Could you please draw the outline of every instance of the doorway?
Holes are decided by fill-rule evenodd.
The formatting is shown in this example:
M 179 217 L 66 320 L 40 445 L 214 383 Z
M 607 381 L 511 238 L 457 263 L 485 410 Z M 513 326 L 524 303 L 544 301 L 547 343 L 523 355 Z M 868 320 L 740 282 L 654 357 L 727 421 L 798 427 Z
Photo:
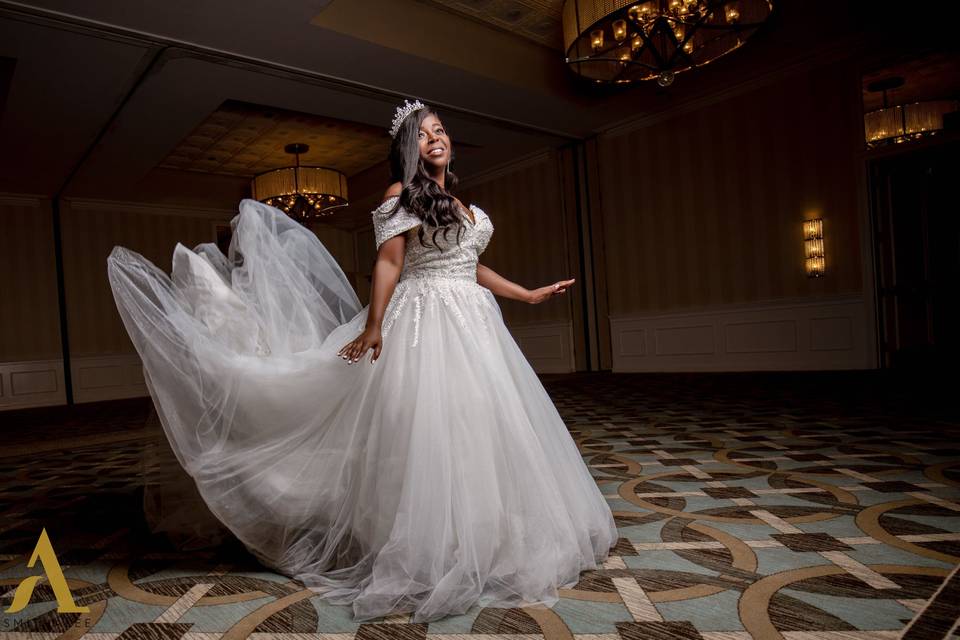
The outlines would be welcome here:
M 874 219 L 881 367 L 931 372 L 952 370 L 960 361 L 960 205 L 955 193 L 960 181 L 960 140 L 952 139 L 873 159 L 869 163 L 871 204 Z

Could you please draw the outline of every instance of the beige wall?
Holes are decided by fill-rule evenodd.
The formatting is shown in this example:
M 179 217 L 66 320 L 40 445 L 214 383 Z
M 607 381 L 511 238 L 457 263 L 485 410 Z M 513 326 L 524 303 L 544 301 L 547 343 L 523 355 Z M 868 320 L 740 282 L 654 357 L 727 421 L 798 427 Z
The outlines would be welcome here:
M 0 362 L 57 359 L 61 353 L 52 218 L 49 201 L 22 197 L 8 197 L 0 194 L 0 272 L 2 276 L 0 289 Z
M 358 273 L 356 290 L 363 304 L 368 305 L 372 279 L 372 270 L 376 257 L 376 246 L 374 233 L 372 227 L 355 233 L 355 239 L 357 255 L 357 265 Z
M 216 242 L 216 226 L 228 225 L 237 210 L 232 206 L 214 210 L 195 205 L 82 200 L 76 199 L 61 204 L 62 248 L 73 398 L 76 403 L 147 395 L 139 361 L 119 317 L 107 278 L 106 259 L 117 244 L 142 254 L 162 271 L 170 273 L 173 250 L 177 241 L 191 248 L 202 242 Z M 66 401 L 59 323 L 52 217 L 49 201 L 43 198 L 0 194 L 0 263 L 5 277 L 0 292 L 0 409 L 61 404 Z M 317 225 L 314 231 L 348 275 L 355 277 L 354 234 L 324 225 Z
M 315 223 L 311 228 L 327 250 L 331 253 L 356 289 L 357 265 L 354 234 L 325 224 Z
M 857 171 L 861 141 L 857 100 L 858 78 L 851 70 L 836 66 L 780 77 L 776 82 L 688 112 L 678 113 L 628 132 L 602 136 L 598 141 L 605 257 L 611 315 L 862 291 Z M 824 218 L 827 276 L 819 280 L 805 277 L 801 223 L 808 214 Z
M 169 275 L 174 247 L 178 241 L 189 247 L 204 242 L 215 242 L 215 224 L 229 224 L 230 212 L 216 213 L 162 206 L 127 205 L 119 203 L 75 203 L 64 205 L 62 218 L 64 273 L 71 357 L 133 353 L 133 347 L 122 325 L 107 279 L 106 260 L 113 247 L 118 244 L 141 254 Z
M 145 206 L 116 203 L 85 204 L 65 208 L 63 219 L 64 268 L 71 350 L 71 355 L 84 356 L 132 352 L 132 347 L 117 313 L 106 275 L 106 259 L 114 245 L 122 245 L 143 255 L 166 273 L 170 273 L 173 250 L 177 242 L 192 248 L 198 243 L 216 241 L 215 229 L 218 224 L 227 226 L 235 212 L 174 207 L 170 205 Z M 350 274 L 354 269 L 353 235 L 325 225 L 316 225 L 315 232 L 344 270 Z
M 463 204 L 476 204 L 488 214 L 495 228 L 494 234 L 480 261 L 504 277 L 531 289 L 576 275 L 574 268 L 567 263 L 566 240 L 561 205 L 561 191 L 555 155 L 551 153 L 543 156 L 540 160 L 480 182 L 471 182 L 457 192 Z M 538 305 L 503 299 L 499 300 L 506 322 L 512 325 L 570 321 L 570 297 L 559 296 Z

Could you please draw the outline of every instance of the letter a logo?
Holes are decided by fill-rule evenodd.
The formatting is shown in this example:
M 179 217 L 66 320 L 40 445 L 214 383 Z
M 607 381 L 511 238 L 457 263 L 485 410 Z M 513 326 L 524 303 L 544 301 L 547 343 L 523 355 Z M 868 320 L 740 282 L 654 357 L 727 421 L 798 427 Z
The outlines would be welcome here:
M 78 607 L 75 603 L 45 528 L 43 528 L 35 548 L 27 566 L 33 568 L 38 558 L 42 563 L 44 570 L 58 603 L 57 613 L 89 613 L 89 607 Z M 9 613 L 16 613 L 24 609 L 29 602 L 35 587 L 40 580 L 42 576 L 28 576 L 18 585 L 11 606 L 4 612 Z

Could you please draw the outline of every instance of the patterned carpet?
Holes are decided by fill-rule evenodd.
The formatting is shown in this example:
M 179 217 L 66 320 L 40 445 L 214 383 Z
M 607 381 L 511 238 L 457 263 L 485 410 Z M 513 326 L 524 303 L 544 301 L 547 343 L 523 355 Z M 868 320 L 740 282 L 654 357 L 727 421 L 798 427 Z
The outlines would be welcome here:
M 390 638 L 447 640 L 462 637 L 595 640 L 688 639 L 729 640 L 764 639 L 957 638 L 960 593 L 960 442 L 960 414 L 949 378 L 933 381 L 878 372 L 842 373 L 616 375 L 593 373 L 543 378 L 615 514 L 622 538 L 603 570 L 585 573 L 554 608 L 480 609 L 427 624 L 409 624 L 406 615 L 363 624 L 351 622 L 348 608 L 329 605 L 287 578 L 264 570 L 231 537 L 206 550 L 181 551 L 170 540 L 184 542 L 188 533 L 151 534 L 142 513 L 155 476 L 163 445 L 147 402 L 141 400 L 5 413 L 0 469 L 0 640 L 55 639 L 118 640 L 298 640 Z M 59 613 L 50 584 L 41 580 L 25 610 L 8 614 L 15 588 L 25 576 L 42 574 L 42 568 L 25 566 L 45 526 L 77 604 L 90 607 L 89 614 Z

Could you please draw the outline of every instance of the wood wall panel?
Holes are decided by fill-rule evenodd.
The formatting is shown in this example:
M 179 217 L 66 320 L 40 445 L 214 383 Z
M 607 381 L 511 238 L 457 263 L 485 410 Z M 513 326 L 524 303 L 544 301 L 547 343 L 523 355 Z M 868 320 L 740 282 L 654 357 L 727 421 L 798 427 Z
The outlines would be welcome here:
M 661 312 L 636 313 L 612 318 L 613 372 L 803 370 L 866 369 L 874 367 L 869 334 L 861 329 L 870 321 L 861 295 L 841 295 L 824 297 L 739 304 Z
M 66 400 L 62 360 L 57 359 L 10 362 L 0 362 L 0 410 L 64 404 Z
M 849 69 L 840 67 L 802 72 L 696 110 L 668 117 L 632 130 L 606 134 L 599 139 L 600 186 L 611 315 L 780 299 L 862 292 L 857 180 L 859 112 L 848 85 L 857 78 Z M 823 217 L 828 273 L 823 279 L 807 279 L 803 266 L 802 220 L 809 216 Z
M 71 356 L 78 357 L 133 353 L 133 349 L 116 308 L 107 277 L 106 259 L 116 244 L 141 254 L 167 274 L 171 272 L 173 249 L 178 241 L 188 247 L 215 240 L 215 224 L 229 224 L 231 212 L 225 211 L 218 217 L 210 212 L 117 203 L 74 202 L 65 204 L 62 210 L 63 254 L 66 300 Z
M 0 194 L 0 308 L 0 362 L 10 362 L 55 359 L 60 358 L 59 318 L 52 219 L 49 201 L 36 198 L 16 197 Z
M 236 211 L 185 208 L 166 205 L 151 205 L 77 201 L 65 206 L 63 218 L 64 254 L 68 323 L 72 356 L 85 357 L 132 353 L 133 349 L 117 312 L 106 274 L 106 259 L 114 245 L 121 245 L 141 254 L 166 273 L 171 273 L 173 249 L 178 241 L 191 249 L 199 243 L 215 241 L 216 225 L 228 225 Z M 346 273 L 356 269 L 352 234 L 324 225 L 316 225 L 315 232 Z
M 357 269 L 357 264 L 354 238 L 354 234 L 326 224 L 316 224 L 312 226 L 312 230 L 324 246 L 331 254 L 345 273 L 352 276 Z
M 531 289 L 578 275 L 568 263 L 565 232 L 561 206 L 561 189 L 555 155 L 551 153 L 532 163 L 526 163 L 514 170 L 507 170 L 490 179 L 469 183 L 458 191 L 458 196 L 464 204 L 476 204 L 487 213 L 495 227 L 494 234 L 480 261 L 506 278 Z M 536 306 L 499 298 L 505 321 L 511 325 L 571 322 L 570 298 L 564 294 Z

